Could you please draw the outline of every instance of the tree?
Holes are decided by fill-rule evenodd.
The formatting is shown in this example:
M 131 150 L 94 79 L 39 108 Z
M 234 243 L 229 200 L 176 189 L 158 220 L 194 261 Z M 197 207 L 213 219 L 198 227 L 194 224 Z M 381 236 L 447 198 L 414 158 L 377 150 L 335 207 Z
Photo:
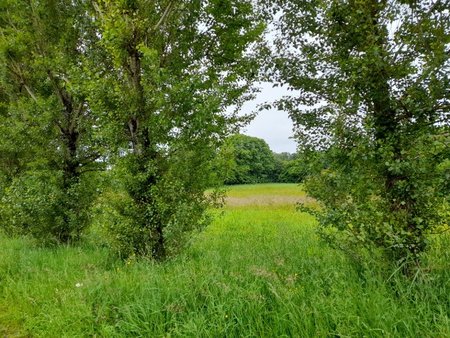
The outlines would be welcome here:
M 310 153 L 307 157 L 305 153 L 297 153 L 293 154 L 284 152 L 285 153 L 273 153 L 278 167 L 277 172 L 278 173 L 277 182 L 286 183 L 299 183 L 304 181 L 309 174 L 308 168 L 311 162 Z
M 88 66 L 93 51 L 90 47 L 97 38 L 91 28 L 90 18 L 85 15 L 87 8 L 84 1 L 47 0 L 43 1 L 2 1 L 0 25 L 1 79 L 2 98 L 0 154 L 3 160 L 2 205 L 1 212 L 4 223 L 48 240 L 66 243 L 79 239 L 82 230 L 88 225 L 88 210 L 95 190 L 89 172 L 99 169 L 100 163 L 95 161 L 101 156 L 101 143 L 94 133 L 98 123 L 87 101 L 87 80 L 82 69 Z
M 257 65 L 248 49 L 258 41 L 264 26 L 255 19 L 251 1 L 155 1 L 150 4 L 146 1 L 105 1 L 94 1 L 94 15 L 105 56 L 91 76 L 96 79 L 90 99 L 97 111 L 104 112 L 105 133 L 114 147 L 110 153 L 118 179 L 125 192 L 114 210 L 122 221 L 110 223 L 110 231 L 117 234 L 115 242 L 123 254 L 135 253 L 152 256 L 155 260 L 163 260 L 185 243 L 185 236 L 205 223 L 204 213 L 209 203 L 209 195 L 204 194 L 205 189 L 211 186 L 211 162 L 221 141 L 240 121 L 236 114 L 226 114 L 226 108 L 230 106 L 238 107 L 245 100 L 257 72 Z
M 247 184 L 273 182 L 277 181 L 276 164 L 274 156 L 267 143 L 262 139 L 241 134 L 237 134 L 229 137 L 226 142 L 222 151 L 228 152 L 231 156 L 233 163 L 231 168 L 225 180 L 225 184 Z
M 440 177 L 439 165 L 449 156 L 444 149 L 449 146 L 438 135 L 443 126 L 448 127 L 450 102 L 449 82 L 450 26 L 448 1 L 417 1 L 351 0 L 313 1 L 291 0 L 278 2 L 269 8 L 280 15 L 278 26 L 280 34 L 276 42 L 276 55 L 270 73 L 277 83 L 284 84 L 299 94 L 277 102 L 281 108 L 288 110 L 295 123 L 300 148 L 327 149 L 328 168 L 320 171 L 307 185 L 310 194 L 321 202 L 323 208 L 317 213 L 323 235 L 332 239 L 337 245 L 353 252 L 360 247 L 379 247 L 390 261 L 405 262 L 409 257 L 417 263 L 427 244 L 427 234 L 449 220 L 442 217 L 441 207 L 448 208 L 448 198 L 439 187 Z

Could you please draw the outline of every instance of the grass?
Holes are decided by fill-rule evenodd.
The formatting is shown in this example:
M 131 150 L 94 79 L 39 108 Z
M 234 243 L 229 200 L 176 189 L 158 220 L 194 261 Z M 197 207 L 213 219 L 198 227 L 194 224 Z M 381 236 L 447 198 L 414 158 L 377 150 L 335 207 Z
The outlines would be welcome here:
M 430 271 L 407 281 L 396 275 L 389 280 L 377 271 L 361 271 L 348 262 L 342 254 L 328 247 L 315 236 L 315 222 L 310 216 L 296 212 L 294 205 L 279 198 L 276 203 L 261 205 L 255 203 L 229 206 L 218 212 L 215 222 L 192 240 L 192 245 L 183 255 L 162 265 L 143 260 L 118 261 L 110 257 L 108 249 L 89 244 L 79 247 L 62 247 L 51 250 L 36 247 L 30 239 L 0 239 L 0 335 L 11 337 L 75 337 L 92 336 L 115 337 L 291 337 L 351 337 L 355 336 L 384 337 L 450 337 L 450 254 L 448 237 L 440 240 L 428 257 Z M 289 196 L 304 197 L 304 193 L 295 185 L 271 185 L 237 186 L 228 191 L 231 198 L 253 198 L 257 196 Z
M 227 193 L 227 196 L 232 197 L 251 197 L 261 195 L 270 195 L 293 196 L 306 196 L 305 192 L 300 189 L 298 185 L 294 184 L 286 183 L 270 183 L 266 184 L 240 185 L 230 186 Z
M 300 189 L 298 185 L 292 184 L 260 184 L 256 185 L 240 185 L 232 186 L 227 192 L 226 203 L 228 207 L 242 207 L 249 208 L 261 206 L 262 207 L 271 207 L 281 205 L 286 205 L 293 206 L 300 202 L 315 203 L 312 199 L 306 196 L 306 193 Z

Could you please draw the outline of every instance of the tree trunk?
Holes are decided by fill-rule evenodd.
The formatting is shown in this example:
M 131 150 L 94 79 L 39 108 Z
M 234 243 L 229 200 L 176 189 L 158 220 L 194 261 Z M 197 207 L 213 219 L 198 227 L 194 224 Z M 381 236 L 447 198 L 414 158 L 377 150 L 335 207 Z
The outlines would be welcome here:
M 402 150 L 407 146 L 402 139 L 400 120 L 397 112 L 392 103 L 391 89 L 389 83 L 388 65 L 386 47 L 388 43 L 386 33 L 380 25 L 378 19 L 379 11 L 383 8 L 376 0 L 372 1 L 373 37 L 376 39 L 377 52 L 373 56 L 375 61 L 371 69 L 369 93 L 368 101 L 372 104 L 374 121 L 374 133 L 378 155 L 378 159 L 382 167 L 381 175 L 384 177 L 386 197 L 390 206 L 390 210 L 392 214 L 400 212 L 407 214 L 407 224 L 403 224 L 399 221 L 394 230 L 406 243 L 406 247 L 392 248 L 392 253 L 399 260 L 405 259 L 408 255 L 412 255 L 413 259 L 417 260 L 418 254 L 424 250 L 424 233 L 413 221 L 417 201 L 413 197 L 413 186 L 406 190 L 407 194 L 399 187 L 402 182 L 409 182 L 408 173 L 403 170 L 394 172 L 391 165 L 403 162 Z M 409 236 L 399 235 L 404 231 L 409 232 Z

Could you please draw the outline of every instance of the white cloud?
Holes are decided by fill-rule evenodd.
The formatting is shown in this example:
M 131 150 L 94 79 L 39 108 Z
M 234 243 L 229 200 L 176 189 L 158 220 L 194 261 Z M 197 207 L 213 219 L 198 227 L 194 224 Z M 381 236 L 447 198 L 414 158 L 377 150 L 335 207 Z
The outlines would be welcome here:
M 261 111 L 252 122 L 242 130 L 244 134 L 264 139 L 269 145 L 272 150 L 278 153 L 285 152 L 294 153 L 296 150 L 296 142 L 291 138 L 293 134 L 293 124 L 287 113 L 283 111 L 279 111 L 275 109 Z M 256 110 L 258 105 L 267 102 L 271 102 L 285 95 L 291 94 L 283 88 L 272 88 L 272 84 L 268 83 L 263 83 L 261 86 L 262 90 L 257 96 L 255 100 L 248 102 L 243 106 L 242 111 L 244 113 L 250 113 Z

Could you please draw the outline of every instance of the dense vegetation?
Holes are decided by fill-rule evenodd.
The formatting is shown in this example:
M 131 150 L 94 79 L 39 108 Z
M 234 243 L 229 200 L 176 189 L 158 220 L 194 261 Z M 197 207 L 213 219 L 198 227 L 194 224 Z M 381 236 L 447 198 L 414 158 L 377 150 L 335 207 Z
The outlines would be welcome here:
M 271 151 L 268 144 L 262 139 L 240 134 L 236 134 L 227 138 L 221 148 L 218 156 L 224 175 L 224 183 L 232 185 L 235 184 L 249 184 L 273 182 L 292 183 L 301 182 L 306 175 L 306 171 L 305 164 L 295 154 L 285 153 L 275 153 Z
M 276 337 L 285 336 L 306 337 L 349 336 L 390 337 L 446 337 L 450 335 L 449 315 L 450 311 L 450 237 L 432 238 L 433 248 L 425 257 L 425 270 L 420 270 L 412 281 L 398 272 L 386 275 L 374 265 L 365 270 L 359 269 L 340 252 L 321 242 L 315 232 L 316 224 L 311 216 L 296 211 L 293 202 L 305 199 L 305 193 L 296 185 L 237 185 L 228 192 L 228 205 L 209 227 L 193 239 L 191 247 L 175 259 L 163 264 L 153 264 L 148 260 L 131 257 L 125 261 L 112 258 L 107 247 L 98 247 L 104 240 L 92 234 L 90 240 L 80 247 L 62 247 L 52 250 L 39 247 L 30 239 L 0 237 L 0 335 L 46 337 L 99 337 L 162 336 L 183 337 L 239 336 Z
M 124 255 L 139 254 L 162 260 L 182 247 L 188 234 L 206 224 L 205 211 L 215 198 L 215 194 L 204 194 L 206 189 L 221 183 L 211 164 L 223 139 L 241 123 L 241 118 L 227 110 L 232 106 L 237 110 L 247 98 L 258 70 L 254 54 L 249 49 L 258 42 L 264 26 L 254 15 L 251 1 L 156 1 L 150 6 L 147 1 L 90 1 L 78 0 L 44 1 L 6 0 L 1 3 L 0 69 L 1 111 L 0 156 L 2 160 L 0 179 L 0 226 L 9 233 L 31 234 L 45 243 L 72 243 L 78 241 L 91 221 L 92 209 L 107 211 L 107 215 L 101 215 L 115 247 Z
M 156 0 L 3 0 L 0 4 L 0 276 L 0 334 L 11 335 L 60 336 L 63 329 L 71 336 L 189 335 L 320 336 L 449 336 L 450 134 L 450 1 L 350 0 Z M 276 86 L 287 86 L 293 94 L 268 104 L 288 112 L 293 121 L 299 152 L 294 155 L 272 153 L 264 140 L 237 134 L 252 117 L 238 114 L 243 104 L 254 97 L 256 81 L 269 81 Z M 237 186 L 224 201 L 222 184 L 273 182 L 304 182 L 305 193 L 293 185 Z M 310 215 L 295 212 L 295 202 Z M 220 212 L 213 208 L 227 202 L 227 208 Z M 322 238 L 333 246 L 323 246 Z
M 306 152 L 321 150 L 325 155 L 327 166 L 316 172 L 306 184 L 307 191 L 321 202 L 320 210 L 311 210 L 318 218 L 323 236 L 359 260 L 364 257 L 361 247 L 387 261 L 403 264 L 406 271 L 410 269 L 409 262 L 418 264 L 429 243 L 428 235 L 448 229 L 449 220 L 448 181 L 449 176 L 450 76 L 450 18 L 448 1 L 345 1 L 339 0 L 325 1 L 283 0 L 270 2 L 267 7 L 278 19 L 276 23 L 278 36 L 275 40 L 273 54 L 266 63 L 270 80 L 289 87 L 295 94 L 278 101 L 278 107 L 287 110 L 295 123 L 300 150 Z

